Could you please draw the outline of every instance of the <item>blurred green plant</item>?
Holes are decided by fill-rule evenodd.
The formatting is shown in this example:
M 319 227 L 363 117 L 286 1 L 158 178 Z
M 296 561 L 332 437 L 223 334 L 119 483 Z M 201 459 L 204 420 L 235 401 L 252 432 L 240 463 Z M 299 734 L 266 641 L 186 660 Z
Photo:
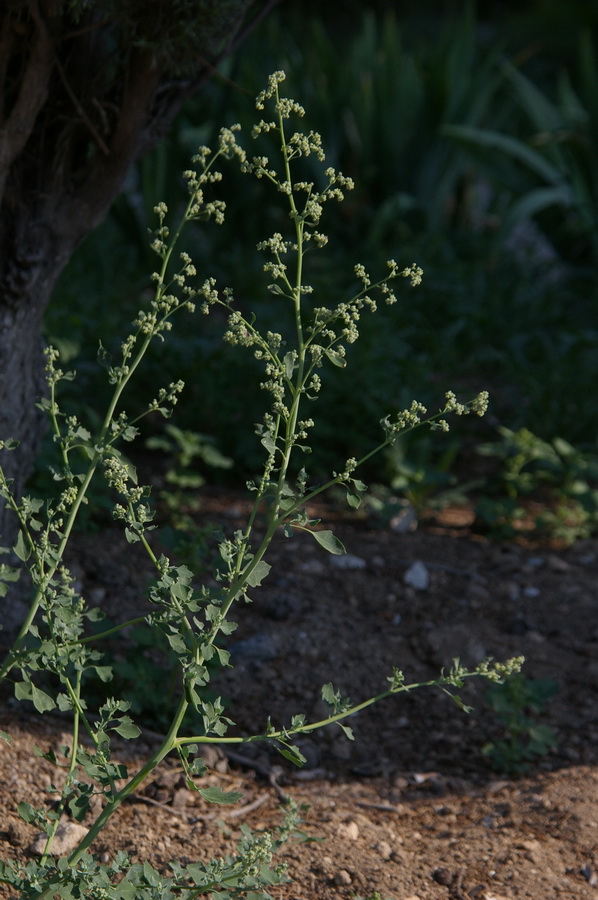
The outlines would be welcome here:
M 338 30 L 289 8 L 282 17 L 274 15 L 202 96 L 202 104 L 188 104 L 171 136 L 133 174 L 108 223 L 85 244 L 61 282 L 56 303 L 48 310 L 47 335 L 60 336 L 68 323 L 69 342 L 59 344 L 64 360 L 79 346 L 84 354 L 78 374 L 91 397 L 105 390 L 92 373 L 97 330 L 113 331 L 124 307 L 134 313 L 143 273 L 147 270 L 145 237 L 157 196 L 165 195 L 177 209 L 176 184 L 168 183 L 164 173 L 181 169 L 198 141 L 210 142 L 220 117 L 250 125 L 249 95 L 268 70 L 285 67 L 296 92 L 309 99 L 314 124 L 332 145 L 331 162 L 359 175 L 357 188 L 332 226 L 335 249 L 311 260 L 326 303 L 334 303 L 340 286 L 349 288 L 342 260 L 352 250 L 372 268 L 392 256 L 402 264 L 416 257 L 427 271 L 419 296 L 363 321 L 360 342 L 348 348 L 348 372 L 333 371 L 325 388 L 312 466 L 324 474 L 348 445 L 359 455 L 367 449 L 365 436 L 387 410 L 400 411 L 409 400 L 409 384 L 420 384 L 423 403 L 436 403 L 439 384 L 455 378 L 467 390 L 492 384 L 494 423 L 528 428 L 548 441 L 556 434 L 576 445 L 594 440 L 592 418 L 580 414 L 579 400 L 598 379 L 598 289 L 585 270 L 559 268 L 557 280 L 546 277 L 547 261 L 501 249 L 497 241 L 503 212 L 517 200 L 512 190 L 554 189 L 539 173 L 561 171 L 552 156 L 576 153 L 581 173 L 597 141 L 585 146 L 588 124 L 575 126 L 583 147 L 578 147 L 572 130 L 551 132 L 547 146 L 533 144 L 533 135 L 542 135 L 539 118 L 526 149 L 540 167 L 539 171 L 497 149 L 492 158 L 497 180 L 491 189 L 488 153 L 472 157 L 472 142 L 459 142 L 442 131 L 448 125 L 491 131 L 524 145 L 531 133 L 524 102 L 532 102 L 522 83 L 551 98 L 554 73 L 535 67 L 541 86 L 503 59 L 501 44 L 468 8 L 432 32 L 413 33 L 398 14 L 368 15 Z M 243 482 L 261 462 L 250 432 L 261 410 L 256 363 L 219 342 L 222 320 L 216 314 L 200 332 L 192 324 L 173 339 L 174 355 L 150 349 L 151 361 L 173 379 L 183 373 L 189 388 L 175 414 L 178 428 L 212 433 L 224 453 L 236 461 L 230 475 Z M 278 331 L 278 312 L 261 301 L 261 274 L 250 249 L 255 232 L 284 228 L 279 210 L 258 198 L 258 189 L 232 173 L 223 193 L 229 212 L 228 222 L 214 234 L 193 223 L 187 240 L 196 261 L 224 279 L 235 272 L 241 309 L 255 309 L 271 330 Z M 572 75 L 561 75 L 562 85 L 569 79 L 584 111 L 592 108 L 593 56 L 588 49 L 583 91 Z M 552 236 L 573 213 L 545 207 L 540 224 Z M 405 463 L 420 472 L 420 458 L 427 453 L 416 438 L 409 445 Z M 441 451 L 433 450 L 424 468 L 442 469 Z M 566 101 L 573 117 L 575 105 L 566 88 L 558 88 Z M 381 469 L 371 466 L 366 477 L 380 481 Z M 108 277 L 107 260 L 114 259 L 116 279 Z M 319 176 L 306 159 L 306 172 L 318 183 Z M 572 164 L 557 184 L 569 184 Z M 509 180 L 503 185 L 498 180 L 503 169 Z M 544 103 L 535 115 L 548 117 Z M 560 110 L 560 99 L 546 101 Z
M 558 683 L 551 679 L 529 679 L 519 672 L 506 678 L 502 684 L 493 684 L 488 687 L 486 693 L 486 701 L 499 720 L 503 723 L 506 735 L 504 739 L 487 743 L 482 749 L 483 756 L 494 770 L 509 775 L 523 774 L 537 759 L 546 755 L 556 747 L 556 737 L 553 730 L 548 726 L 537 722 L 536 717 L 544 712 L 549 701 L 555 696 L 559 689 Z
M 164 428 L 164 433 L 151 436 L 146 440 L 147 449 L 160 450 L 168 454 L 170 463 L 165 475 L 167 487 L 160 492 L 159 496 L 169 510 L 172 516 L 172 523 L 177 527 L 183 522 L 187 525 L 188 519 L 185 510 L 197 510 L 200 502 L 196 492 L 207 480 L 197 467 L 198 462 L 212 468 L 229 469 L 233 466 L 233 460 L 223 455 L 219 450 L 213 437 L 189 430 L 184 430 L 169 422 Z
M 535 529 L 540 535 L 571 543 L 580 538 L 589 537 L 598 530 L 598 451 L 585 451 L 558 437 L 546 442 L 524 427 L 516 432 L 500 426 L 500 440 L 482 444 L 477 447 L 477 453 L 499 460 L 499 470 L 493 474 L 493 483 L 487 485 L 488 493 L 476 501 L 476 513 L 496 537 L 511 537 L 520 531 L 521 521 L 530 516 L 524 501 L 531 499 L 541 501 L 541 511 L 535 516 Z
M 499 67 L 520 113 L 507 133 L 496 128 L 489 129 L 465 123 L 447 125 L 442 129 L 444 134 L 468 149 L 482 170 L 492 177 L 497 193 L 497 243 L 502 246 L 533 218 L 540 224 L 545 239 L 569 261 L 598 261 L 598 78 L 598 60 L 590 32 L 581 35 L 579 46 L 579 64 L 575 82 L 569 71 L 561 71 L 554 87 L 539 87 L 514 65 L 505 61 Z

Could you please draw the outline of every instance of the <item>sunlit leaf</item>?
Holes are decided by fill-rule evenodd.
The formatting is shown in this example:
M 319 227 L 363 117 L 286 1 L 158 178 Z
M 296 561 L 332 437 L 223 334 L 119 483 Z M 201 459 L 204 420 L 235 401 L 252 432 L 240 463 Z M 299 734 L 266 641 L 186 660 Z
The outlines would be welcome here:
M 311 531 L 310 533 L 317 542 L 321 546 L 330 553 L 334 555 L 342 555 L 346 553 L 346 549 L 340 540 L 329 530 L 322 530 L 318 531 Z

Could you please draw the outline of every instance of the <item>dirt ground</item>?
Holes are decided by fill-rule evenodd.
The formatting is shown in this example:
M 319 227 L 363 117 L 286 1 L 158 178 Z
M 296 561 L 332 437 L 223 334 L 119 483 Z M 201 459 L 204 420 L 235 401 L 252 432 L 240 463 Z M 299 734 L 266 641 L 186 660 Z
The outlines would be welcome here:
M 238 626 L 229 643 L 235 665 L 215 682 L 241 735 L 263 730 L 267 716 L 280 725 L 301 711 L 314 720 L 325 713 L 319 690 L 328 681 L 356 702 L 384 690 L 393 665 L 403 669 L 409 682 L 430 679 L 457 656 L 472 666 L 488 654 L 498 659 L 524 655 L 527 678 L 557 680 L 559 691 L 536 721 L 553 729 L 557 746 L 520 777 L 490 771 L 481 747 L 504 737 L 503 726 L 484 698 L 487 685 L 468 681 L 461 696 L 475 711 L 467 716 L 440 690 L 427 689 L 385 701 L 357 715 L 351 723 L 357 740 L 349 742 L 335 726 L 300 741 L 307 765 L 299 771 L 267 748 L 243 745 L 227 758 L 214 748 L 203 784 L 241 790 L 245 796 L 237 808 L 212 807 L 187 789 L 175 760 L 167 760 L 154 781 L 124 805 L 98 840 L 96 852 L 106 861 L 119 849 L 164 868 L 170 859 L 189 861 L 232 852 L 242 823 L 260 831 L 277 824 L 283 795 L 305 805 L 303 830 L 319 842 L 291 841 L 281 853 L 293 882 L 272 892 L 276 900 L 326 900 L 380 895 L 383 900 L 485 900 L 571 898 L 598 900 L 598 540 L 582 541 L 567 549 L 511 543 L 496 544 L 473 532 L 468 510 L 453 510 L 408 532 L 379 527 L 330 510 L 327 523 L 347 546 L 348 557 L 330 557 L 307 536 L 277 541 L 270 558 L 273 572 L 250 604 L 237 609 Z M 12 735 L 12 744 L 0 743 L 0 858 L 30 855 L 36 830 L 16 817 L 17 802 L 44 803 L 44 788 L 56 777 L 48 763 L 32 755 L 33 744 L 45 750 L 66 742 L 65 722 L 49 715 L 35 718 L 5 696 L 0 727 Z M 85 594 L 116 618 L 143 609 L 138 587 L 144 566 L 120 537 L 94 535 L 80 540 L 73 565 Z M 243 499 L 208 491 L 201 512 L 203 522 L 222 521 L 233 530 L 243 520 Z M 148 729 L 140 740 L 118 750 L 130 769 L 139 766 L 158 738 Z

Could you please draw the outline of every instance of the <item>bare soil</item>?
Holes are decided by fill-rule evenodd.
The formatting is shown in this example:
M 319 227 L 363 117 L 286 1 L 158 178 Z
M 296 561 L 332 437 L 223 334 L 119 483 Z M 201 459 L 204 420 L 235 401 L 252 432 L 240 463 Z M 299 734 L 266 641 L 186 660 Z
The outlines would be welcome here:
M 486 743 L 504 738 L 504 728 L 485 700 L 486 683 L 467 682 L 461 696 L 475 711 L 467 716 L 442 692 L 432 688 L 389 699 L 353 717 L 355 742 L 348 741 L 336 726 L 311 735 L 300 743 L 308 763 L 299 771 L 265 746 L 242 746 L 227 758 L 215 747 L 203 783 L 243 791 L 239 808 L 212 807 L 187 789 L 174 760 L 167 760 L 153 781 L 122 807 L 98 840 L 96 851 L 105 861 L 121 848 L 164 869 L 170 859 L 190 860 L 233 852 L 242 823 L 258 830 L 274 827 L 281 817 L 280 797 L 289 796 L 305 806 L 303 830 L 320 842 L 291 841 L 281 853 L 293 881 L 273 893 L 276 900 L 316 900 L 379 896 L 396 900 L 503 900 L 507 898 L 598 900 L 598 540 L 583 541 L 567 549 L 518 543 L 495 544 L 472 532 L 468 510 L 454 510 L 407 533 L 368 527 L 372 523 L 327 509 L 323 513 L 346 546 L 353 568 L 342 568 L 306 535 L 276 542 L 271 555 L 272 573 L 250 604 L 238 608 L 234 617 L 240 626 L 228 641 L 236 665 L 215 681 L 236 723 L 233 733 L 248 734 L 263 730 L 268 715 L 275 725 L 289 723 L 291 715 L 304 711 L 311 720 L 322 717 L 321 685 L 330 681 L 356 703 L 383 690 L 393 666 L 401 667 L 410 683 L 432 678 L 455 657 L 472 666 L 489 654 L 499 660 L 524 654 L 526 677 L 555 679 L 561 689 L 536 721 L 553 729 L 557 747 L 518 778 L 491 771 L 481 751 Z M 32 754 L 34 744 L 45 750 L 67 742 L 66 721 L 48 715 L 35 717 L 5 696 L 0 727 L 12 735 L 12 744 L 0 743 L 0 858 L 29 856 L 36 831 L 15 815 L 18 802 L 47 803 L 44 789 L 57 776 L 46 761 Z M 116 619 L 145 610 L 140 587 L 146 566 L 137 551 L 113 533 L 80 538 L 73 563 L 84 593 Z M 205 497 L 200 519 L 234 528 L 243 521 L 244 499 L 215 491 Z M 156 744 L 155 726 L 129 747 L 124 741 L 117 751 L 132 771 Z M 423 562 L 430 584 L 416 588 L 404 580 L 412 564 Z

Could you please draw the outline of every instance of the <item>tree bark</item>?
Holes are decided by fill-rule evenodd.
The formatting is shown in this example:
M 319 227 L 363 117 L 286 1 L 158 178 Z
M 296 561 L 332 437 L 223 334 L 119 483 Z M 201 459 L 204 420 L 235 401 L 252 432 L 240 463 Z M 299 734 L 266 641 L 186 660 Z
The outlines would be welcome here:
M 82 239 L 101 222 L 121 189 L 130 165 L 165 133 L 182 104 L 213 71 L 213 62 L 228 49 L 252 0 L 196 0 L 195 6 L 173 0 L 124 0 L 120 3 L 80 4 L 78 18 L 65 0 L 6 0 L 0 15 L 0 441 L 11 437 L 20 442 L 16 451 L 0 450 L 0 462 L 19 496 L 32 469 L 40 437 L 40 415 L 35 406 L 43 391 L 41 326 L 43 315 L 61 271 Z M 0 622 L 10 631 L 23 614 L 11 592 L 0 604 Z M 0 546 L 10 546 L 16 536 L 14 516 L 0 506 Z

